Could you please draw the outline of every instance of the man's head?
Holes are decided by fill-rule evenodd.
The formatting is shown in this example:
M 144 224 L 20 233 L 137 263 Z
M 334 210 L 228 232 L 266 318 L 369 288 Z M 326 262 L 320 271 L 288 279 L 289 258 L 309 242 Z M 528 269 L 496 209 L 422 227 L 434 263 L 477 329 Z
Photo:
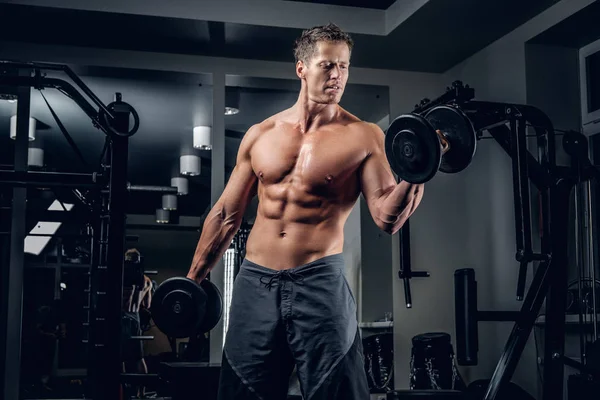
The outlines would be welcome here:
M 354 43 L 350 36 L 334 24 L 315 27 L 304 31 L 300 37 L 295 41 L 294 52 L 296 63 L 296 70 L 298 77 L 306 83 L 309 99 L 318 103 L 337 104 L 341 99 L 348 77 L 348 71 L 350 63 L 350 58 Z

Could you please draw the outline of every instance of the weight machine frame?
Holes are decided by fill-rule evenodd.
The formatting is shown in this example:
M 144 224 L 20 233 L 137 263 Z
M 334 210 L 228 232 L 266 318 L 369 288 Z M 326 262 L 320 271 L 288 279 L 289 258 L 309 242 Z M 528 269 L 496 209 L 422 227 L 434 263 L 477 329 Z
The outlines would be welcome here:
M 555 131 L 551 121 L 541 110 L 528 105 L 474 101 L 475 90 L 457 80 L 443 95 L 434 100 L 424 99 L 412 112 L 416 114 L 424 114 L 436 106 L 449 105 L 461 110 L 471 122 L 479 140 L 486 130 L 512 159 L 512 167 L 517 251 L 515 257 L 520 264 L 516 298 L 523 301 L 520 311 L 511 313 L 509 320 L 514 320 L 515 324 L 496 367 L 485 395 L 484 400 L 495 400 L 503 387 L 510 382 L 542 306 L 546 299 L 546 318 L 543 387 L 543 400 L 562 398 L 563 389 L 564 365 L 568 365 L 590 373 L 586 365 L 564 356 L 566 303 L 569 259 L 568 252 L 569 203 L 572 190 L 578 183 L 599 178 L 600 169 L 592 164 L 588 157 L 586 137 L 577 132 L 567 132 L 563 138 L 563 146 L 571 158 L 571 166 L 565 167 L 556 165 Z M 540 194 L 541 233 L 540 252 L 533 252 L 532 239 L 529 181 L 537 188 Z M 410 303 L 410 278 L 417 276 L 428 276 L 428 272 L 411 272 L 410 258 L 402 254 L 399 275 L 404 280 L 407 308 Z M 527 148 L 527 126 L 534 128 L 537 144 L 537 160 Z M 528 291 L 524 297 L 528 263 L 540 261 Z M 506 312 L 488 312 L 485 320 L 501 321 L 507 319 Z M 409 246 L 407 230 L 402 237 L 401 245 L 404 250 Z
M 91 391 L 94 399 L 111 400 L 120 398 L 120 384 L 126 377 L 121 372 L 120 340 L 127 202 L 129 191 L 144 191 L 177 194 L 177 187 L 133 186 L 127 181 L 129 137 L 137 131 L 140 122 L 135 109 L 122 101 L 120 93 L 116 93 L 114 102 L 106 106 L 68 66 L 58 64 L 0 61 L 0 91 L 8 91 L 17 101 L 17 133 L 15 143 L 14 170 L 0 170 L 0 186 L 13 187 L 10 231 L 7 238 L 2 235 L 2 241 L 10 244 L 10 254 L 1 259 L 9 265 L 2 269 L 2 304 L 0 319 L 5 327 L 0 334 L 0 353 L 4 362 L 0 369 L 2 398 L 19 399 L 20 384 L 22 301 L 24 274 L 24 240 L 26 236 L 26 210 L 27 188 L 67 187 L 88 190 L 86 195 L 75 193 L 86 208 L 87 222 L 91 228 L 92 246 L 90 277 L 88 355 L 88 376 L 91 381 Z M 106 134 L 106 142 L 99 171 L 87 173 L 72 173 L 27 171 L 28 135 L 32 89 L 57 89 L 74 101 L 91 120 L 94 126 Z M 42 71 L 63 71 L 76 86 L 62 79 L 47 77 Z M 58 118 L 50 108 L 60 129 L 75 152 L 82 157 L 74 142 L 63 127 Z M 134 114 L 134 126 L 131 130 L 129 117 Z

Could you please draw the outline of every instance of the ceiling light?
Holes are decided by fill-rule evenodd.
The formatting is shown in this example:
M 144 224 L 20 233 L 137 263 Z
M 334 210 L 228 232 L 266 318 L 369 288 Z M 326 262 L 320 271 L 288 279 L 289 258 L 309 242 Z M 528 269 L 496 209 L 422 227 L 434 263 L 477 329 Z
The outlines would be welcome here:
M 176 187 L 177 189 L 177 195 L 187 195 L 188 193 L 189 184 L 187 179 L 182 177 L 175 177 L 171 179 L 171 187 Z
M 165 210 L 172 211 L 177 210 L 177 197 L 178 196 L 169 194 L 167 195 L 163 195 L 162 198 L 162 209 Z
M 156 222 L 160 224 L 168 224 L 169 220 L 170 214 L 168 210 L 158 209 L 156 211 Z
M 212 150 L 211 139 L 211 127 L 207 126 L 196 126 L 193 130 L 193 146 L 195 149 L 206 150 Z
M 180 173 L 185 176 L 196 176 L 201 174 L 201 168 L 200 157 L 193 155 L 185 155 L 180 157 Z
M 14 140 L 16 140 L 17 130 L 17 116 L 13 115 L 10 120 L 10 138 Z M 33 118 L 29 117 L 29 141 L 33 141 L 35 140 L 36 130 L 36 123 L 37 121 Z

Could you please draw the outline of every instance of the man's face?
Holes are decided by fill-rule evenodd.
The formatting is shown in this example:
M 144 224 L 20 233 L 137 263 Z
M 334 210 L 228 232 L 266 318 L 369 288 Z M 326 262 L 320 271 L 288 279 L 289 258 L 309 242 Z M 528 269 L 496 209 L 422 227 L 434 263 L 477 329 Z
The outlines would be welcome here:
M 320 104 L 338 104 L 341 99 L 348 77 L 350 61 L 350 51 L 346 43 L 319 42 L 315 53 L 306 65 L 300 61 L 297 66 L 298 75 L 306 81 L 309 99 Z

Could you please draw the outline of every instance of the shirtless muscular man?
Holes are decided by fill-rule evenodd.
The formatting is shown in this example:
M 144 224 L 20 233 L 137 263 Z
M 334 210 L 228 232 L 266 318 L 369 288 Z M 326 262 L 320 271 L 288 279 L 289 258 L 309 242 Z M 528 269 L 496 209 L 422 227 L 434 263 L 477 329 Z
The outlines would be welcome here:
M 219 399 L 286 399 L 289 377 L 295 365 L 304 400 L 366 400 L 370 396 L 363 364 L 362 347 L 356 317 L 356 304 L 344 275 L 343 244 L 343 227 L 361 192 L 377 226 L 388 234 L 395 234 L 418 207 L 423 195 L 423 186 L 395 180 L 385 155 L 383 132 L 377 125 L 362 121 L 338 105 L 348 79 L 353 40 L 333 23 L 304 31 L 295 44 L 296 72 L 301 84 L 298 100 L 293 106 L 251 127 L 241 142 L 235 167 L 222 195 L 206 218 L 187 278 L 201 282 L 226 250 L 239 227 L 246 208 L 253 196 L 258 195 L 259 203 L 255 222 L 247 242 L 246 257 L 235 280 L 219 386 Z

